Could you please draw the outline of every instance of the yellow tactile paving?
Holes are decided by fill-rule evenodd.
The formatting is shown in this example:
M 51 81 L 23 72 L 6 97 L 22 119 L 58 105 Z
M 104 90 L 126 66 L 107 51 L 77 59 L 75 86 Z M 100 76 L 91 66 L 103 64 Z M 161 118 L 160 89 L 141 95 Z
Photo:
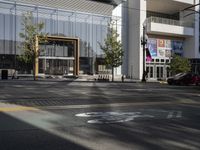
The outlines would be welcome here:
M 37 110 L 39 109 L 32 107 L 19 106 L 15 106 L 17 107 L 0 107 L 0 112 L 10 112 L 23 111 Z

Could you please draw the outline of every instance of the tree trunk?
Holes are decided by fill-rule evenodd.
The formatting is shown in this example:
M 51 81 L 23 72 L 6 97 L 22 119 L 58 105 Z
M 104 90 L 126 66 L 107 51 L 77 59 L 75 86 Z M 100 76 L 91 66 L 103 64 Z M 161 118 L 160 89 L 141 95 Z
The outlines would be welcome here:
M 112 83 L 114 80 L 114 67 L 112 67 Z
M 36 65 L 35 67 L 36 61 L 35 57 L 32 58 L 33 66 L 33 77 L 34 81 L 38 79 L 37 78 L 35 74 L 36 70 Z
M 35 63 L 33 63 L 33 76 L 34 82 L 36 80 L 35 71 Z

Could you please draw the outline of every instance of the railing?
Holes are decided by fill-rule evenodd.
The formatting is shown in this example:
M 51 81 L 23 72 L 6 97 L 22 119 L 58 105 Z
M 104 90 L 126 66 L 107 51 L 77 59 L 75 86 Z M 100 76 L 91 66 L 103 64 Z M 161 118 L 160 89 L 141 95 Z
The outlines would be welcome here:
M 153 23 L 151 22 L 156 23 L 165 24 L 179 26 L 188 27 L 192 27 L 193 28 L 194 27 L 194 23 L 193 22 L 185 21 L 176 20 L 164 18 L 158 17 L 150 17 L 146 19 L 146 23 L 148 24 L 149 23 Z

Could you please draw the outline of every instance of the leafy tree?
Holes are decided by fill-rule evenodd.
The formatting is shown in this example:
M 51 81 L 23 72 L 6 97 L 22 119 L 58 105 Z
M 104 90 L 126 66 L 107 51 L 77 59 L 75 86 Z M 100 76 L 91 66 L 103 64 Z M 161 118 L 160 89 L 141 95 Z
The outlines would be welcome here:
M 191 70 L 191 65 L 188 59 L 177 55 L 174 55 L 171 61 L 170 66 L 170 70 L 172 73 L 173 74 L 181 73 L 186 72 L 192 71 Z
M 38 44 L 37 46 L 36 42 L 41 43 L 47 42 L 46 41 L 47 34 L 42 33 L 42 29 L 44 28 L 44 22 L 34 23 L 34 18 L 32 13 L 30 12 L 26 12 L 28 13 L 23 14 L 22 19 L 22 24 L 21 22 L 23 29 L 22 27 L 23 32 L 19 33 L 19 35 L 23 40 L 23 41 L 20 47 L 23 51 L 23 53 L 19 58 L 20 60 L 28 64 L 32 64 L 33 73 L 33 77 L 35 81 L 36 79 L 36 73 L 35 67 L 36 61 L 38 58 L 42 49 L 39 49 Z
M 116 30 L 115 30 L 112 28 L 110 28 L 110 32 L 105 40 L 105 44 L 103 45 L 100 44 L 100 48 L 104 51 L 105 55 L 105 65 L 112 68 L 112 81 L 114 81 L 114 68 L 116 67 L 120 67 L 118 66 L 122 65 L 122 61 L 123 53 L 124 53 L 122 47 L 121 41 L 118 40 L 119 35 Z

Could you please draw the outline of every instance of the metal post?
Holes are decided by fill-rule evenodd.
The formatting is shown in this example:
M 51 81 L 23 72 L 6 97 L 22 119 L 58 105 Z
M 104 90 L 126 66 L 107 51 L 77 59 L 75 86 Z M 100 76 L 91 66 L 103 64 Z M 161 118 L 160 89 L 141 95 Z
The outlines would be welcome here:
M 94 19 L 92 14 L 92 42 L 91 40 L 92 44 L 92 73 L 94 76 L 95 72 L 95 60 L 94 47 L 94 34 L 93 36 L 94 32 L 93 29 L 94 31 L 94 22 L 93 18 Z
M 146 82 L 146 72 L 145 69 L 146 71 L 145 66 L 146 61 L 144 60 L 146 60 L 145 55 L 145 47 L 146 43 L 145 32 L 145 26 L 143 26 L 143 38 L 141 43 L 143 47 L 143 71 L 142 80 L 140 81 L 145 82 Z
M 15 67 L 15 72 L 17 69 L 17 61 L 16 63 L 17 59 L 17 55 L 16 57 L 17 53 L 17 30 L 16 32 L 17 28 L 17 24 L 16 26 L 17 18 L 17 7 L 16 9 L 17 5 L 16 7 L 16 1 L 14 5 L 15 9 L 15 15 L 14 13 L 15 16 L 14 21 L 15 19 L 14 28 L 15 32 L 14 33 L 15 35 L 14 39 L 15 37 L 14 41 L 14 45 L 15 57 L 15 65 L 14 63 Z

